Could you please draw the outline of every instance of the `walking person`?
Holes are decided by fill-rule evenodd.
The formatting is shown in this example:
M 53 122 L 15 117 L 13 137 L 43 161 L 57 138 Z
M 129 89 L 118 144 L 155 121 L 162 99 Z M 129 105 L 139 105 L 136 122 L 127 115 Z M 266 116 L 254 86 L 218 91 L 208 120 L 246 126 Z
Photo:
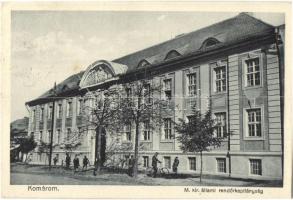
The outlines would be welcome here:
M 75 157 L 73 161 L 74 167 L 74 173 L 76 173 L 78 169 L 79 165 L 80 167 L 79 161 L 79 159 L 76 154 Z
M 177 175 L 178 168 L 179 162 L 179 161 L 178 157 L 175 157 L 172 167 L 174 173 Z
M 85 156 L 84 155 L 83 162 L 83 169 L 82 167 L 83 171 L 85 168 L 87 171 L 87 167 L 89 163 L 89 159 Z
M 156 178 L 157 173 L 158 169 L 157 164 L 158 162 L 161 163 L 161 161 L 159 161 L 157 157 L 159 153 L 157 151 L 152 158 L 152 165 L 154 172 L 153 177 Z
M 66 164 L 66 168 L 69 169 L 71 161 L 71 159 L 68 153 L 66 153 L 65 164 Z

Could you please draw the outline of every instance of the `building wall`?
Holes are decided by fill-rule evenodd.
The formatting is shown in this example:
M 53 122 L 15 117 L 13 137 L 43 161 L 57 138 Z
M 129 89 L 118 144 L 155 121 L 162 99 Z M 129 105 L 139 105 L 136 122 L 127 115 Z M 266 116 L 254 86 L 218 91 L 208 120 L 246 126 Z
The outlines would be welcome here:
M 197 85 L 199 90 L 195 100 L 203 114 L 210 107 L 213 113 L 222 112 L 226 112 L 228 129 L 232 134 L 230 137 L 230 150 L 228 146 L 228 140 L 224 140 L 221 146 L 211 152 L 204 153 L 203 161 L 204 169 L 204 173 L 215 174 L 219 174 L 216 169 L 216 158 L 226 158 L 227 171 L 224 175 L 228 175 L 228 160 L 227 153 L 229 150 L 231 157 L 231 176 L 239 177 L 260 178 L 281 178 L 281 140 L 280 107 L 279 64 L 277 55 L 269 53 L 272 46 L 269 46 L 230 55 L 223 56 L 210 60 L 191 63 L 181 66 L 176 70 L 161 74 L 153 78 L 153 82 L 161 82 L 167 78 L 172 78 L 172 102 L 179 108 L 172 111 L 169 117 L 176 121 L 180 118 L 185 118 L 190 114 L 190 110 L 186 96 L 186 74 L 195 72 L 197 75 Z M 161 160 L 165 156 L 170 156 L 172 162 L 177 155 L 180 161 L 179 171 L 188 172 L 193 172 L 189 170 L 188 157 L 196 157 L 196 174 L 200 168 L 200 163 L 199 154 L 181 153 L 179 142 L 174 138 L 167 141 L 162 140 L 162 129 L 152 131 L 151 142 L 143 142 L 146 147 L 146 151 L 141 152 L 140 156 L 149 156 L 151 164 L 151 157 L 156 151 L 160 152 Z M 54 123 L 61 129 L 61 138 L 65 139 L 67 127 L 76 131 L 81 122 L 76 110 L 78 97 L 73 96 L 59 101 L 62 103 L 62 119 L 56 119 L 56 111 Z M 250 88 L 245 86 L 245 68 L 244 63 L 247 58 L 259 57 L 261 70 L 261 82 L 260 86 Z M 246 113 L 246 109 L 252 109 L 255 108 L 261 108 L 262 126 L 262 136 L 258 138 L 248 138 L 246 134 L 247 130 Z M 227 90 L 219 93 L 214 93 L 213 63 L 218 63 L 221 65 L 226 65 L 227 81 Z M 81 140 L 82 145 L 72 152 L 75 154 L 87 155 L 93 163 L 95 139 L 93 131 L 85 135 Z M 38 139 L 39 127 L 39 118 L 40 106 L 45 106 L 45 116 L 47 116 L 49 103 L 36 106 L 30 108 L 31 113 L 36 108 L 36 119 L 32 124 L 32 113 L 30 118 L 29 129 Z M 262 159 L 262 176 L 251 176 L 249 172 L 249 158 L 256 158 Z M 47 134 L 50 127 L 50 120 L 45 119 L 42 127 L 44 138 L 48 138 Z M 68 100 L 72 102 L 72 116 L 66 119 L 66 106 Z M 61 161 L 64 156 L 64 150 L 60 149 L 54 153 L 59 152 Z M 134 141 L 134 129 L 132 129 L 132 141 Z M 35 162 L 41 162 L 41 160 L 35 156 Z M 131 154 L 131 151 L 124 154 L 127 155 Z M 123 157 L 124 155 L 116 154 Z M 120 141 L 124 139 L 120 137 Z

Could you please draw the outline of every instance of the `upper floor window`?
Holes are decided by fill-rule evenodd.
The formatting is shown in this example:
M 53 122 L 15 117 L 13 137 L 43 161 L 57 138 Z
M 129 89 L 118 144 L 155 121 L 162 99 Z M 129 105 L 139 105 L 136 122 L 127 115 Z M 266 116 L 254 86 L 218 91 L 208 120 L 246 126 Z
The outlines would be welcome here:
M 262 136 L 261 123 L 261 109 L 248 109 L 247 112 L 247 119 L 248 125 L 247 123 L 248 129 L 248 137 L 260 137 Z
M 165 79 L 164 82 L 164 96 L 166 100 L 170 101 L 172 97 L 172 79 Z
M 78 116 L 81 115 L 82 111 L 82 99 L 79 99 L 77 102 L 77 109 L 76 107 L 77 111 L 77 114 Z
M 48 108 L 48 119 L 52 119 L 53 110 L 53 106 L 51 104 Z
M 128 88 L 124 89 L 126 90 L 126 97 L 128 98 L 132 98 L 132 88 Z
M 131 141 L 132 140 L 131 137 L 132 139 L 131 132 L 131 123 L 129 123 L 125 125 L 125 140 L 127 141 Z
M 145 84 L 144 87 L 144 100 L 146 104 L 150 104 L 151 102 L 151 86 L 148 82 L 148 84 Z
M 62 116 L 62 103 L 59 103 L 57 106 L 57 117 L 56 115 L 57 119 L 60 119 Z
M 226 113 L 224 112 L 222 113 L 215 113 L 216 119 L 216 131 L 217 137 L 221 137 L 219 138 L 225 137 L 226 131 Z
M 254 58 L 246 60 L 245 61 L 245 71 L 246 79 L 245 77 L 246 82 L 246 86 L 256 86 L 260 85 L 261 81 L 261 76 L 259 58 L 257 57 L 258 58 Z
M 196 75 L 196 73 L 190 73 L 192 74 L 188 74 L 187 77 L 187 90 L 188 96 L 195 96 L 197 93 Z
M 217 92 L 222 92 L 226 91 L 226 66 L 223 66 L 219 67 L 215 67 L 214 70 L 214 82 L 215 86 L 214 91 Z
M 39 140 L 42 141 L 43 139 L 43 131 L 40 131 L 39 136 Z
M 44 119 L 44 107 L 41 107 L 40 112 L 40 121 L 42 122 Z
M 52 130 L 48 130 L 48 140 L 46 141 L 51 142 L 51 140 Z
M 145 121 L 143 125 L 144 125 L 143 128 L 144 128 L 143 133 L 143 140 L 148 141 L 146 140 L 150 140 L 150 131 L 151 133 L 150 128 L 150 122 L 149 121 Z
M 34 110 L 36 109 L 32 110 L 31 117 L 31 121 L 34 122 L 36 117 L 36 110 Z
M 172 139 L 172 126 L 171 119 L 169 118 L 165 118 L 164 121 L 164 130 L 163 139 L 167 140 Z
M 67 130 L 66 134 L 67 140 L 70 140 L 71 138 L 71 132 L 72 134 L 71 129 L 72 128 L 67 128 Z
M 55 139 L 57 144 L 59 144 L 60 143 L 61 131 L 60 129 L 57 129 L 56 138 L 57 139 Z
M 71 101 L 67 101 L 66 112 L 66 117 L 68 117 L 72 116 L 72 102 Z

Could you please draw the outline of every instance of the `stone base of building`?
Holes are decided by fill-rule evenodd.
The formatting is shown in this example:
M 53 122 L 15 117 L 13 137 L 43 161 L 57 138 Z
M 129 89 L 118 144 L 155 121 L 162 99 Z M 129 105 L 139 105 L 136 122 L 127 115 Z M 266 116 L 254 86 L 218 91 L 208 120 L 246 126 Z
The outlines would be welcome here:
M 266 180 L 282 180 L 282 158 L 280 152 L 230 152 L 228 155 L 227 152 L 222 151 L 220 152 L 203 152 L 203 174 L 210 175 L 226 176 L 228 177 L 249 179 Z M 167 167 L 171 173 L 172 171 L 172 164 L 176 156 L 179 160 L 178 173 L 187 174 L 199 174 L 200 172 L 201 162 L 199 153 L 167 152 L 159 151 L 158 159 L 162 162 L 158 164 L 159 168 Z M 128 169 L 129 160 L 130 156 L 135 154 L 132 152 L 118 152 L 107 159 L 105 166 Z M 156 151 L 139 152 L 139 170 L 144 171 L 147 167 L 151 167 L 152 157 Z M 41 153 L 35 152 L 30 155 L 29 164 L 38 164 L 47 165 L 49 156 L 47 153 Z M 92 152 L 86 151 L 71 151 L 73 152 L 68 152 L 71 158 L 71 166 L 73 165 L 72 161 L 77 154 L 81 166 L 83 157 L 86 156 L 90 159 L 90 165 L 93 165 L 92 154 Z M 261 160 L 261 170 L 260 175 L 252 174 L 250 159 L 255 160 Z M 53 158 L 58 154 L 58 161 L 56 165 L 65 166 L 65 160 L 66 152 L 63 151 L 53 152 L 52 161 L 52 165 L 54 165 Z M 218 161 L 223 162 L 220 168 Z

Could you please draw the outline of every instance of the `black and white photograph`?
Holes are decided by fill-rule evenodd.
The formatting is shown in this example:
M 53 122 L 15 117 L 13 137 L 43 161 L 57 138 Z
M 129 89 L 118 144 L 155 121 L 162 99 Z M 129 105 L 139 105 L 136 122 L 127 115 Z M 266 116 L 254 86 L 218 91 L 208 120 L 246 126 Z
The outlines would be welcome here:
M 206 192 L 214 192 L 209 187 L 237 188 L 248 194 L 263 193 L 260 188 L 283 188 L 285 172 L 284 161 L 284 142 L 287 136 L 284 130 L 285 72 L 285 34 L 287 26 L 284 12 L 193 11 L 86 10 L 12 10 L 10 18 L 11 31 L 10 36 L 10 152 L 9 161 L 10 185 L 28 185 L 28 191 L 39 190 L 37 186 L 64 185 L 142 186 L 183 186 L 185 193 L 193 192 L 195 186 L 206 187 Z

